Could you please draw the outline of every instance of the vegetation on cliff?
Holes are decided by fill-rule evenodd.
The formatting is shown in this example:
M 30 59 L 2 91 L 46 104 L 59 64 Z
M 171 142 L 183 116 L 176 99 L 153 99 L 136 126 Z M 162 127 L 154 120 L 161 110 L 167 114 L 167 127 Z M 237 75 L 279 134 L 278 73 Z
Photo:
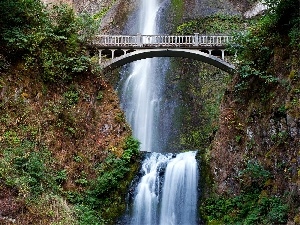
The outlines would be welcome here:
M 201 209 L 203 218 L 209 224 L 284 224 L 289 223 L 298 225 L 300 216 L 299 187 L 299 139 L 299 123 L 300 119 L 299 98 L 300 77 L 299 68 L 299 2 L 294 0 L 286 1 L 267 1 L 270 7 L 266 14 L 260 18 L 258 22 L 242 33 L 237 34 L 235 44 L 233 48 L 237 53 L 238 71 L 226 91 L 221 107 L 219 126 L 210 150 L 206 153 L 207 164 L 211 167 L 212 191 L 205 192 L 206 200 L 202 202 Z
M 54 6 L 48 10 L 39 0 L 5 0 L 0 2 L 0 109 L 0 224 L 110 224 L 125 208 L 124 197 L 129 184 L 138 166 L 138 142 L 131 137 L 131 131 L 125 121 L 123 113 L 120 109 L 118 99 L 113 89 L 101 76 L 99 68 L 93 63 L 93 59 L 88 55 L 84 44 L 97 27 L 97 21 L 87 15 L 76 16 L 71 8 L 65 5 Z
M 97 25 L 96 21 L 84 14 L 76 18 L 72 9 L 66 5 L 57 6 L 57 5 L 47 9 L 40 1 L 32 0 L 26 1 L 1 1 L 0 5 L 1 9 L 1 37 L 0 41 L 1 45 L 1 52 L 5 58 L 1 60 L 1 68 L 5 67 L 5 63 L 4 59 L 8 61 L 20 59 L 24 60 L 26 69 L 33 69 L 37 70 L 41 78 L 45 81 L 57 81 L 61 80 L 66 81 L 78 74 L 87 71 L 90 65 L 90 60 L 86 55 L 83 45 L 91 36 L 96 31 Z
M 178 26 L 176 30 L 178 34 L 195 34 L 193 33 L 205 34 L 210 35 L 208 34 L 216 35 L 220 34 L 221 35 L 228 35 L 234 33 L 232 32 L 240 31 L 246 28 L 251 21 L 247 20 L 245 20 L 242 16 L 238 15 L 231 15 L 220 13 L 205 17 L 203 17 L 193 20 L 188 21 Z

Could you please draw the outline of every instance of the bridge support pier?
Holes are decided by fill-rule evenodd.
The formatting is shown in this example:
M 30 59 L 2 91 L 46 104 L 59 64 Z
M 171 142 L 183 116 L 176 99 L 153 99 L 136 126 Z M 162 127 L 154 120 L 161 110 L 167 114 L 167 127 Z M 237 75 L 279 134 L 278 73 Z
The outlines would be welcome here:
M 112 54 L 112 59 L 114 59 L 114 55 L 115 49 L 110 49 Z
M 222 60 L 226 59 L 225 58 L 225 50 L 221 50 L 222 54 Z
M 98 54 L 99 58 L 98 61 L 100 65 L 102 62 L 102 50 L 98 50 Z

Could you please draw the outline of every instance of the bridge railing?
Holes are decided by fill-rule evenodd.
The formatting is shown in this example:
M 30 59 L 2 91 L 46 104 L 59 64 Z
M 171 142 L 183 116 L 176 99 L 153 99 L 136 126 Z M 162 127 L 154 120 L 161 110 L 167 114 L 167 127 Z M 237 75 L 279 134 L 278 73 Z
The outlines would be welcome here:
M 143 35 L 139 34 L 135 35 L 96 35 L 92 43 L 94 45 L 105 48 L 114 47 L 197 47 L 201 46 L 206 47 L 215 46 L 219 47 L 224 46 L 232 40 L 232 36 L 207 35 L 201 35 L 197 34 L 191 35 Z

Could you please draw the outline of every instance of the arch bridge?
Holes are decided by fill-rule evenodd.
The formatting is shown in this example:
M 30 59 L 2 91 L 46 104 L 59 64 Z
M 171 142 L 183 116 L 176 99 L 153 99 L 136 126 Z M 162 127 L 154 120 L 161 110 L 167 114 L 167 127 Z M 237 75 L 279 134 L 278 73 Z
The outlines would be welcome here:
M 91 41 L 91 47 L 98 49 L 99 59 L 99 63 L 104 70 L 111 70 L 131 62 L 147 58 L 160 57 L 180 57 L 189 58 L 202 61 L 217 67 L 225 71 L 230 73 L 234 72 L 235 66 L 225 61 L 225 57 L 227 54 L 226 49 L 226 45 L 232 40 L 232 36 L 218 35 L 200 35 L 196 33 L 193 35 L 143 35 L 139 34 L 135 35 L 98 35 Z

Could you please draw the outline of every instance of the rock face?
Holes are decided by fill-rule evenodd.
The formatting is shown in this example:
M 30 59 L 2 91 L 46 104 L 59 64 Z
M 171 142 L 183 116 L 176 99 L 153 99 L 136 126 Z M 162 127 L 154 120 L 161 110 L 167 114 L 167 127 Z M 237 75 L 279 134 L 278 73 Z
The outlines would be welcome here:
M 63 3 L 72 5 L 73 1 L 74 0 L 60 0 L 62 1 L 58 0 L 42 0 L 42 2 L 44 2 L 46 4 L 56 4 Z
M 185 14 L 184 18 L 188 19 L 200 17 L 198 16 L 206 16 L 211 15 L 216 13 L 237 14 L 239 14 L 239 12 L 234 5 L 230 1 L 226 0 L 222 1 L 208 0 L 185 0 Z
M 254 5 L 251 9 L 245 12 L 244 15 L 246 18 L 250 18 L 260 14 L 264 12 L 267 8 L 267 6 L 260 2 L 258 2 L 258 3 Z
M 86 12 L 92 14 L 94 14 L 100 11 L 105 8 L 110 6 L 113 2 L 116 2 L 113 0 L 82 0 L 84 1 L 78 0 L 41 0 L 46 4 L 58 4 L 62 3 L 71 5 L 75 10 L 75 11 L 79 13 Z
M 122 0 L 74 0 L 41 0 L 46 4 L 58 4 L 63 3 L 68 4 L 73 7 L 76 13 L 88 13 L 93 15 L 100 14 L 101 19 L 100 32 L 103 34 L 107 33 L 114 34 L 122 34 L 129 15 L 136 7 L 139 1 L 135 0 L 130 0 L 126 1 Z
M 75 8 L 77 12 L 81 13 L 82 12 L 87 12 L 89 13 L 94 14 L 100 11 L 104 8 L 108 7 L 115 1 L 111 0 L 77 0 L 73 0 L 72 3 Z
M 220 1 L 214 0 L 185 0 L 180 3 L 175 3 L 170 0 L 166 0 L 161 3 L 164 4 L 162 16 L 164 21 L 164 32 L 171 33 L 176 26 L 181 22 L 199 17 L 203 17 L 218 13 L 233 14 L 240 14 L 245 11 L 250 9 L 250 5 L 248 1 L 238 2 L 227 0 Z M 137 8 L 139 1 L 137 0 L 130 0 L 126 1 L 122 0 L 49 0 L 41 0 L 46 4 L 54 4 L 65 3 L 71 5 L 77 13 L 81 13 L 86 12 L 90 14 L 95 14 L 103 12 L 103 16 L 100 29 L 102 33 L 118 34 L 126 32 L 126 24 L 128 21 L 129 16 L 136 17 L 132 12 Z
M 138 0 L 128 0 L 126 1 L 122 0 L 118 0 L 112 5 L 111 5 L 110 9 L 107 13 L 102 19 L 100 29 L 103 34 L 124 34 L 124 29 L 128 20 L 129 17 L 135 15 L 131 15 L 133 11 L 137 8 Z

